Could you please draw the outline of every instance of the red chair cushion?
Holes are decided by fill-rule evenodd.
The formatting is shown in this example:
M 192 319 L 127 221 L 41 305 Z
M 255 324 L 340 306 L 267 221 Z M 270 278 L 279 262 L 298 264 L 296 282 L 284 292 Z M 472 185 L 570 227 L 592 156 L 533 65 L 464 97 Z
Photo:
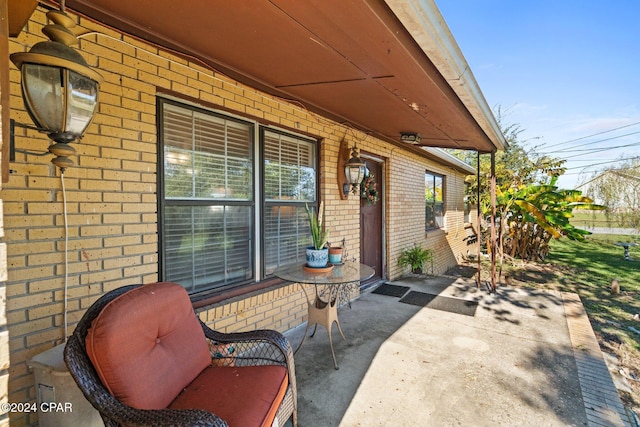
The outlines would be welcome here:
M 167 282 L 160 282 L 139 287 L 123 294 L 109 303 L 93 321 L 86 338 L 87 353 L 104 385 L 119 400 L 132 407 L 140 409 L 162 409 L 167 407 L 183 389 L 197 377 L 211 362 L 208 345 L 187 293 L 182 286 Z
M 211 412 L 224 419 L 230 427 L 264 427 L 271 426 L 288 387 L 288 376 L 286 368 L 281 366 L 263 365 L 259 366 L 231 367 L 221 367 L 211 366 L 206 369 L 170 404 L 169 409 L 200 409 Z

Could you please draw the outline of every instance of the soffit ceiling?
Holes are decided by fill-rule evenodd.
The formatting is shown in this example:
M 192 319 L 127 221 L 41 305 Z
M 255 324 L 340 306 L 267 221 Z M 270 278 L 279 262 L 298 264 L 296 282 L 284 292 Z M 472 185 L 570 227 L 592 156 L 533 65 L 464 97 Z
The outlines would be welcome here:
M 283 98 L 304 104 L 306 108 L 391 142 L 399 143 L 401 132 L 418 132 L 422 138 L 421 144 L 427 146 L 494 151 L 495 147 L 453 90 L 382 0 L 244 0 L 236 1 L 214 0 L 191 0 L 183 2 L 172 0 L 147 0 L 125 1 L 101 0 L 66 0 L 66 7 L 121 31 L 196 58 L 234 79 Z

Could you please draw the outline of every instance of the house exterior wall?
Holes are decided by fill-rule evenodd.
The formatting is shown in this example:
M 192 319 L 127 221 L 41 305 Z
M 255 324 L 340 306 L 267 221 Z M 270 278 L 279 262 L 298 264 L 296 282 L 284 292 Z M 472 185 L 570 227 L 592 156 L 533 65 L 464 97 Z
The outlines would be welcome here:
M 433 250 L 433 262 L 426 266 L 426 272 L 435 275 L 442 274 L 462 260 L 467 248 L 464 240 L 464 179 L 465 175 L 439 163 L 428 161 L 413 153 L 394 151 L 390 157 L 389 166 L 391 170 L 388 175 L 392 177 L 387 184 L 388 206 L 387 218 L 388 264 L 389 277 L 394 278 L 407 272 L 396 264 L 403 249 L 410 248 L 415 244 Z M 443 229 L 425 231 L 424 192 L 424 176 L 426 170 L 445 176 L 445 213 Z
M 6 404 L 8 400 L 8 389 L 10 358 L 9 353 L 9 332 L 7 328 L 6 306 L 7 256 L 6 244 L 4 238 L 3 203 L 0 195 L 0 404 Z M 1 161 L 5 162 L 6 149 L 9 142 L 6 138 L 9 134 L 7 127 L 9 120 L 9 80 L 7 71 L 3 69 L 0 73 L 0 147 L 6 148 L 0 151 Z M 7 58 L 6 60 L 0 60 L 0 68 L 4 68 L 2 64 L 8 67 L 8 42 L 9 37 L 8 18 L 8 5 L 6 1 L 0 1 L 0 57 Z M 8 425 L 8 417 L 2 415 L 0 410 L 0 426 Z M 4 184 L 0 179 L 0 190 Z
M 463 206 L 464 174 L 431 160 L 309 112 L 302 107 L 246 87 L 191 60 L 187 60 L 82 18 L 78 25 L 96 32 L 81 37 L 79 51 L 106 79 L 101 86 L 99 110 L 81 143 L 72 144 L 77 151 L 76 165 L 65 172 L 63 181 L 57 168 L 50 163 L 51 155 L 42 156 L 50 142 L 39 132 L 16 127 L 16 161 L 11 164 L 12 175 L 0 194 L 4 204 L 5 243 L 8 251 L 6 297 L 7 335 L 1 329 L 3 319 L 0 311 L 0 345 L 8 338 L 9 360 L 0 359 L 0 366 L 8 365 L 8 401 L 29 403 L 35 400 L 34 379 L 26 363 L 37 354 L 65 341 L 65 293 L 68 334 L 90 304 L 105 292 L 124 285 L 158 281 L 158 253 L 156 96 L 161 93 L 192 103 L 314 137 L 320 141 L 320 195 L 325 204 L 333 240 L 346 239 L 350 256 L 359 258 L 359 199 L 353 196 L 342 201 L 338 189 L 338 155 L 341 139 L 384 160 L 387 276 L 392 279 L 404 273 L 396 264 L 401 250 L 416 244 L 434 249 L 435 257 L 430 273 L 440 274 L 456 263 L 464 252 Z M 306 302 L 298 284 L 277 286 L 197 310 L 200 317 L 215 329 L 229 332 L 271 327 L 284 332 L 306 320 Z M 446 176 L 446 229 L 424 233 L 424 176 L 426 169 Z M 46 18 L 40 6 L 18 38 L 10 41 L 9 52 L 25 51 L 45 37 L 40 33 Z M 20 95 L 20 72 L 10 66 L 11 117 L 22 123 L 31 123 Z M 35 414 L 10 414 L 12 425 L 32 425 L 38 420 Z M 65 272 L 65 219 L 63 201 L 66 196 L 68 268 Z M 0 376 L 0 387 L 7 376 Z M 65 273 L 69 276 L 65 292 Z M 0 422 L 8 417 L 0 415 Z

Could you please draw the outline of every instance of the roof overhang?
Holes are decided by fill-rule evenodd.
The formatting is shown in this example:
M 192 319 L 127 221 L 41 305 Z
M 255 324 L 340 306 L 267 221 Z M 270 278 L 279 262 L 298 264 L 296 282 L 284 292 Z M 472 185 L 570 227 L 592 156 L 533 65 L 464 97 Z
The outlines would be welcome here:
M 110 0 L 65 0 L 67 8 L 120 31 L 198 60 L 240 82 L 273 95 L 301 103 L 308 109 L 387 141 L 399 144 L 402 131 L 421 134 L 420 146 L 477 150 L 481 152 L 489 152 L 504 148 L 507 144 L 469 68 L 443 19 L 432 0 L 307 0 L 232 1 L 193 0 L 178 2 L 171 0 L 114 1 Z
M 472 166 L 449 153 L 443 150 L 438 148 L 428 147 L 423 147 L 422 150 L 426 153 L 426 157 L 428 157 L 440 163 L 450 167 L 456 170 L 461 173 L 468 175 L 476 174 L 477 170 Z
M 7 4 L 7 14 L 9 37 L 16 37 L 19 35 L 37 6 L 38 0 L 10 0 Z

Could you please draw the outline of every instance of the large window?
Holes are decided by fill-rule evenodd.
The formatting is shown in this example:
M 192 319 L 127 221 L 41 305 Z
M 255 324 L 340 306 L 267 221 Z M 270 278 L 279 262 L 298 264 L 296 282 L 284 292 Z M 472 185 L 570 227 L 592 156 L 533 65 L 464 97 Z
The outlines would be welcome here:
M 427 171 L 425 174 L 425 210 L 426 230 L 441 228 L 444 226 L 444 176 L 433 173 Z
M 303 214 L 305 204 L 316 205 L 316 142 L 258 127 L 253 123 L 160 99 L 159 106 L 161 149 L 159 184 L 160 253 L 161 279 L 175 282 L 194 292 L 239 285 L 265 278 L 279 265 L 298 261 L 309 241 L 308 225 Z M 257 137 L 260 150 L 256 150 L 254 141 Z

